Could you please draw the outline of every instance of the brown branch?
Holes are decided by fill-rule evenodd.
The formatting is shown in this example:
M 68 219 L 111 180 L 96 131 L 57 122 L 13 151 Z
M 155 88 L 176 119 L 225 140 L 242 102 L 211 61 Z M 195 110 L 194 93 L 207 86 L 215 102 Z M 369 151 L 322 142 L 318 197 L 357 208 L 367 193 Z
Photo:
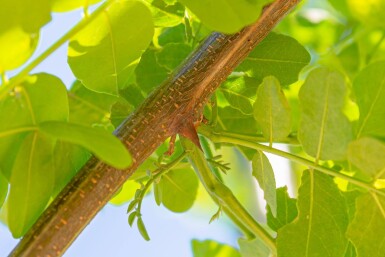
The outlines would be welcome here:
M 212 94 L 231 72 L 289 11 L 300 0 L 277 0 L 264 9 L 263 13 L 257 22 L 234 35 L 225 35 L 218 33 L 213 33 L 177 70 L 170 78 L 157 88 L 135 112 L 116 130 L 116 134 L 127 147 L 134 159 L 133 165 L 125 170 L 117 170 L 105 164 L 93 157 L 88 162 L 71 181 L 51 204 L 11 253 L 10 256 L 61 256 L 102 207 L 103 207 L 143 161 L 167 138 L 186 129 L 192 122 L 196 121 L 204 105 Z

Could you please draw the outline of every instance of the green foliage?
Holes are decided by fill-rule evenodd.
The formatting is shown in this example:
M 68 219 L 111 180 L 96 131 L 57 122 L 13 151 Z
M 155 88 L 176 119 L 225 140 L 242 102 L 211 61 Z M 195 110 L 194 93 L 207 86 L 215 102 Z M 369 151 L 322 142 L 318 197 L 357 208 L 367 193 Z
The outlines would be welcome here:
M 37 2 L 33 1 L 17 0 L 18 1 L 8 0 L 1 0 L 0 3 L 0 74 L 8 70 L 14 69 L 22 65 L 33 53 L 36 48 L 39 37 L 39 31 L 42 26 L 51 20 L 50 7 L 50 0 L 42 0 Z
M 264 79 L 262 84 L 259 87 L 257 93 L 257 99 L 254 105 L 254 116 L 256 120 L 260 126 L 264 136 L 271 143 L 274 141 L 278 141 L 285 138 L 290 134 L 291 130 L 291 125 L 290 108 L 286 99 L 280 87 L 279 81 L 275 78 L 270 76 Z
M 277 203 L 276 188 L 276 184 L 273 170 L 271 165 L 268 159 L 264 153 L 260 151 L 257 151 L 254 156 L 252 160 L 252 165 L 253 173 L 252 171 L 253 176 L 257 179 L 259 185 L 264 192 L 264 197 L 274 216 L 278 215 L 277 214 Z
M 103 161 L 112 166 L 122 169 L 127 168 L 132 162 L 130 155 L 123 144 L 114 136 L 104 130 L 96 128 L 92 129 L 84 126 L 61 122 L 45 122 L 40 125 L 40 130 L 45 133 L 57 139 L 67 142 L 82 146 L 87 149 Z
M 348 160 L 354 165 L 362 171 L 366 173 L 370 176 L 377 178 L 384 178 L 385 168 L 385 144 L 377 139 L 366 137 L 364 137 L 354 141 L 349 145 L 348 154 Z
M 211 240 L 200 241 L 196 240 L 192 240 L 192 249 L 194 256 L 195 257 L 240 257 L 240 255 L 237 250 L 234 249 L 234 248 L 227 245 L 221 244 Z
M 296 199 L 290 198 L 287 192 L 287 187 L 281 187 L 283 188 L 278 188 L 276 193 L 277 197 L 277 214 L 274 216 L 269 205 L 267 208 L 267 223 L 272 230 L 277 231 L 281 228 L 290 223 L 297 217 L 298 213 L 296 203 L 297 203 Z
M 52 155 L 54 144 L 50 138 L 43 134 L 33 132 L 26 136 L 21 144 L 15 159 L 15 163 L 13 166 L 10 181 L 11 186 L 8 201 L 8 225 L 14 237 L 17 238 L 23 236 L 36 220 L 48 202 L 53 189 L 54 181 L 53 167 L 53 162 L 50 156 Z
M 239 66 L 238 70 L 246 72 L 247 75 L 257 79 L 260 84 L 265 76 L 274 76 L 279 80 L 281 84 L 285 86 L 297 81 L 298 75 L 302 68 L 308 64 L 310 60 L 310 56 L 306 49 L 302 46 L 294 39 L 287 36 L 274 33 L 270 33 L 261 43 L 257 45 L 253 51 L 249 55 Z
M 159 182 L 154 184 L 154 190 L 158 205 L 162 203 L 166 208 L 174 212 L 184 212 L 191 208 L 196 198 L 197 191 L 198 187 L 198 181 L 197 177 L 194 172 L 190 167 L 187 167 L 183 169 L 174 169 L 168 172 L 161 177 Z
M 348 218 L 345 201 L 331 178 L 316 171 L 310 171 L 308 170 L 303 172 L 301 185 L 298 195 L 298 217 L 291 223 L 278 230 L 277 243 L 278 256 L 286 257 L 295 256 L 343 256 L 347 245 L 348 241 L 345 235 L 348 223 Z
M 353 220 L 350 224 L 347 231 L 347 236 L 355 246 L 357 251 L 357 256 L 369 256 L 378 257 L 382 256 L 385 250 L 384 246 L 385 234 L 385 217 L 384 213 L 385 203 L 384 199 L 372 194 L 365 194 L 356 199 L 356 212 Z
M 307 78 L 299 93 L 299 100 L 302 108 L 302 119 L 300 123 L 299 134 L 299 139 L 307 153 L 319 160 L 341 160 L 345 158 L 348 144 L 352 138 L 351 124 L 342 112 L 346 91 L 346 87 L 343 78 L 339 73 L 322 68 L 319 68 L 312 71 Z
M 142 212 L 141 206 L 147 194 L 153 193 L 156 203 L 174 212 L 186 212 L 197 201 L 198 177 L 219 208 L 210 221 L 227 215 L 244 235 L 238 241 L 240 250 L 212 241 L 192 241 L 194 257 L 311 256 L 349 257 L 383 256 L 385 193 L 384 189 L 385 153 L 385 62 L 384 1 L 331 0 L 326 1 L 308 1 L 300 5 L 294 15 L 290 15 L 252 51 L 220 87 L 205 107 L 204 113 L 209 122 L 197 128 L 205 137 L 202 141 L 205 155 L 193 146 L 177 140 L 174 153 L 171 157 L 163 156 L 168 147 L 167 141 L 141 165 L 110 203 L 119 205 L 128 203 L 128 224 L 135 225 L 145 240 L 151 239 L 143 222 L 152 216 Z M 213 30 L 229 33 L 235 32 L 256 20 L 269 0 L 124 0 L 120 1 L 80 0 L 29 1 L 25 0 L 0 0 L 0 116 L 0 208 L 14 237 L 23 236 L 46 207 L 93 154 L 105 162 L 119 168 L 125 168 L 131 164 L 131 158 L 123 145 L 110 133 L 145 100 L 151 91 L 166 80 L 208 34 Z M 50 21 L 52 12 L 66 12 L 83 7 L 84 17 L 72 31 L 15 76 L 8 79 L 9 71 L 24 65 L 36 49 L 41 28 Z M 302 183 L 298 190 L 298 199 L 290 198 L 285 187 L 276 189 L 274 171 L 264 152 L 269 152 L 306 166 L 310 169 L 302 174 Z M 43 73 L 29 74 L 31 70 L 69 38 L 68 62 L 77 80 L 71 85 L 65 85 L 55 76 Z M 225 178 L 237 168 L 240 174 L 253 174 L 263 191 L 267 203 L 266 224 L 260 224 L 253 216 L 258 201 L 252 196 L 241 196 L 249 202 L 245 208 L 236 197 L 237 187 L 245 187 L 241 180 Z M 244 156 L 235 154 L 228 158 L 218 160 L 229 143 L 239 148 Z M 104 2 L 95 12 L 88 5 Z M 274 148 L 279 143 L 288 144 L 284 151 Z M 194 162 L 196 175 L 185 156 Z M 300 178 L 298 174 L 292 176 L 293 181 Z
M 226 1 L 214 0 L 207 1 L 201 0 L 178 0 L 182 3 L 199 17 L 201 21 L 213 30 L 229 33 L 235 33 L 245 26 L 254 22 L 259 16 L 263 6 L 272 1 L 269 0 L 254 0 L 250 1 L 246 0 L 224 0 Z
M 385 61 L 380 62 L 376 62 L 369 65 L 358 74 L 353 84 L 353 90 L 355 94 L 356 100 L 360 110 L 360 117 L 357 128 L 357 138 L 365 135 L 385 137 L 385 122 L 383 118 L 385 115 L 385 79 L 384 81 L 385 73 Z
M 242 238 L 238 240 L 238 243 L 240 247 L 240 252 L 242 257 L 256 257 L 254 256 L 263 257 L 267 257 L 271 256 L 271 252 L 261 239 L 257 238 L 250 240 L 244 239 Z
M 114 3 L 103 15 L 97 18 L 81 31 L 70 41 L 68 53 L 68 62 L 75 76 L 88 88 L 94 91 L 113 95 L 117 95 L 120 87 L 124 86 L 127 79 L 133 71 L 133 62 L 139 58 L 143 50 L 145 50 L 149 44 L 153 34 L 153 24 L 150 12 L 140 1 L 123 1 Z M 140 26 L 126 26 L 126 24 L 132 24 L 139 19 L 141 20 Z

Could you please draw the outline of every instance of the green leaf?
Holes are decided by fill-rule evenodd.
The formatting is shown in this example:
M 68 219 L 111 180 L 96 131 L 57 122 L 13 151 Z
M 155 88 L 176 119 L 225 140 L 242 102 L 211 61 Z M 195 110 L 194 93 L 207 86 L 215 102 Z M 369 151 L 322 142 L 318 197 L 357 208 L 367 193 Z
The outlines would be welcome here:
M 109 118 L 112 106 L 118 99 L 117 97 L 109 95 L 103 93 L 99 93 L 90 90 L 83 85 L 80 81 L 76 81 L 72 86 L 70 91 L 68 93 L 70 111 L 69 122 L 74 123 L 91 126 L 96 125 L 106 125 L 110 124 Z
M 270 33 L 260 44 L 258 44 L 245 60 L 238 66 L 237 70 L 240 71 L 246 72 L 248 76 L 256 78 L 260 84 L 264 77 L 272 75 L 278 79 L 283 86 L 291 84 L 297 81 L 299 72 L 310 62 L 310 56 L 306 49 L 294 39 L 288 36 L 278 34 L 274 33 Z
M 193 255 L 195 257 L 241 257 L 241 256 L 237 250 L 230 246 L 223 244 L 221 244 L 212 240 L 210 240 L 200 241 L 195 239 L 191 241 L 192 245 Z
M 384 28 L 385 26 L 383 20 L 383 16 L 385 12 L 385 2 L 381 0 L 359 1 L 361 0 L 347 0 L 348 5 L 351 12 L 354 17 L 364 24 L 369 26 L 376 27 L 380 27 Z
M 296 257 L 300 256 L 313 257 L 317 256 L 330 257 L 343 256 L 348 242 L 345 236 L 345 232 L 348 224 L 348 217 L 346 203 L 340 192 L 331 177 L 316 171 L 305 171 L 302 176 L 302 183 L 299 189 L 298 198 L 298 217 L 291 223 L 278 230 L 277 243 L 277 248 L 278 256 L 283 257 Z
M 253 78 L 245 76 L 240 77 L 230 78 L 223 83 L 219 89 L 224 95 L 226 99 L 230 104 L 234 108 L 247 115 L 253 114 L 253 104 L 255 99 L 258 86 L 258 82 Z
M 277 207 L 276 184 L 273 169 L 268 159 L 264 153 L 260 151 L 256 151 L 252 161 L 252 172 L 253 176 L 257 179 L 259 185 L 264 192 L 264 198 L 270 207 L 273 214 L 275 217 L 277 214 Z
M 131 156 L 123 144 L 114 136 L 104 130 L 98 129 L 62 122 L 46 122 L 39 125 L 40 130 L 58 139 L 75 144 L 79 145 L 87 149 L 96 155 L 100 159 L 108 164 L 120 169 L 128 168 L 132 161 Z
M 248 135 L 256 135 L 258 131 L 257 124 L 255 120 L 252 115 L 248 115 L 244 114 L 238 110 L 228 106 L 223 108 L 218 108 L 218 125 L 219 129 L 223 129 L 230 132 Z
M 344 78 L 337 72 L 329 70 L 325 68 L 317 68 L 310 73 L 307 78 L 299 93 L 299 99 L 301 106 L 302 117 L 300 123 L 298 138 L 303 146 L 304 150 L 310 155 L 314 157 L 318 160 L 342 160 L 346 158 L 346 153 L 348 145 L 352 138 L 352 131 L 350 123 L 342 111 L 346 92 L 346 88 Z
M 160 35 L 159 34 L 158 41 L 159 45 L 164 46 L 170 43 L 185 43 L 186 38 L 185 25 L 183 24 L 179 24 L 179 25 L 172 27 L 168 27 L 164 29 Z
M 119 193 L 114 196 L 109 202 L 115 205 L 121 205 L 126 203 L 131 200 L 137 203 L 138 202 L 135 198 L 135 200 L 132 200 L 133 199 L 135 195 L 136 190 L 138 189 L 139 185 L 137 182 L 130 180 L 129 180 L 125 182 L 122 188 Z M 132 209 L 128 211 L 129 213 Z
M 38 123 L 51 120 L 57 120 L 66 121 L 68 118 L 68 107 L 67 92 L 65 86 L 58 78 L 48 74 L 40 73 L 28 77 L 2 100 L 0 102 L 0 113 L 3 114 L 0 124 L 0 168 L 7 179 L 9 179 L 16 154 L 10 154 L 17 152 L 20 145 L 27 132 L 36 129 L 35 127 Z
M 224 0 L 178 0 L 198 16 L 202 23 L 214 30 L 230 34 L 238 31 L 244 27 L 253 23 L 260 15 L 263 6 L 270 2 L 269 0 Z
M 281 187 L 283 188 L 278 188 L 276 193 L 277 197 L 277 213 L 275 218 L 273 215 L 270 206 L 267 207 L 267 223 L 272 230 L 277 231 L 281 228 L 290 223 L 297 217 L 298 213 L 297 206 L 296 207 L 297 202 L 296 199 L 290 198 L 287 192 L 287 187 Z
M 1 172 L 1 169 L 0 172 L 0 210 L 2 206 L 7 195 L 8 191 L 8 181 L 5 177 Z
M 385 178 L 385 144 L 377 139 L 368 137 L 364 137 L 359 139 L 358 139 L 349 144 L 348 153 L 348 160 L 358 168 L 362 171 L 371 176 L 377 178 Z
M 152 90 L 166 79 L 168 75 L 168 70 L 165 68 L 159 65 L 156 59 L 156 49 L 149 48 L 146 52 L 144 52 L 138 65 L 135 71 L 137 83 L 141 90 L 147 93 L 151 92 Z
M 50 11 L 50 0 L 33 1 L 17 0 L 1 0 L 0 3 L 0 74 L 7 70 L 15 69 L 24 63 L 33 53 L 36 48 L 38 41 L 40 28 L 51 20 Z
M 240 252 L 242 257 L 268 257 L 272 256 L 269 248 L 265 245 L 263 241 L 257 237 L 253 239 L 249 240 L 241 238 L 237 241 L 240 247 Z
M 364 257 L 364 256 L 377 257 L 382 257 L 385 251 L 385 200 L 382 198 L 374 194 L 366 194 L 357 198 L 356 203 L 356 213 L 354 218 L 348 228 L 347 235 L 357 249 L 357 256 Z
M 191 208 L 196 198 L 198 186 L 198 179 L 195 173 L 191 167 L 187 168 L 181 169 L 174 169 L 170 171 L 163 175 L 161 179 L 157 185 L 159 193 L 161 196 L 161 201 L 164 206 L 168 209 L 174 212 L 184 212 Z
M 17 154 L 10 179 L 11 184 L 8 201 L 8 226 L 12 233 L 13 237 L 18 238 L 24 235 L 37 219 L 43 211 L 49 200 L 53 189 L 54 179 L 53 162 L 52 158 L 54 142 L 46 136 L 37 132 L 32 132 L 26 136 Z
M 355 247 L 351 242 L 352 241 L 349 241 L 348 246 L 345 253 L 344 257 L 356 257 L 357 255 Z
M 379 61 L 381 62 L 376 62 L 369 65 L 359 73 L 353 83 L 353 89 L 360 112 L 360 116 L 357 131 L 357 138 L 367 135 L 385 137 L 385 65 L 385 61 Z
M 150 238 L 143 222 L 142 218 L 140 217 L 138 217 L 137 224 L 138 229 L 143 238 L 147 241 L 151 240 L 150 239 Z
M 51 0 L 52 2 L 52 10 L 55 12 L 65 12 L 73 10 L 79 8 L 83 7 L 87 7 L 90 5 L 100 2 L 102 0 Z
M 154 25 L 157 27 L 170 27 L 175 26 L 181 23 L 183 20 L 185 10 L 184 6 L 179 3 L 176 2 L 168 3 L 166 1 L 160 0 L 146 0 L 152 4 L 150 7 L 154 21 Z
M 128 222 L 130 226 L 131 228 L 134 222 L 137 217 L 137 212 L 135 211 L 131 213 L 128 217 Z
M 146 6 L 139 1 L 120 1 L 111 5 L 104 14 L 97 18 L 81 31 L 70 41 L 68 53 L 68 62 L 75 76 L 88 88 L 94 91 L 115 95 L 118 95 L 118 89 L 124 86 L 126 81 L 133 71 L 133 62 L 138 59 L 149 44 L 152 38 L 154 29 L 150 12 Z M 136 22 L 140 19 L 140 23 Z
M 53 195 L 57 195 L 80 169 L 88 160 L 92 156 L 88 151 L 81 147 L 65 142 L 59 140 L 56 143 L 53 154 L 54 163 L 55 179 Z
M 290 134 L 291 130 L 291 125 L 290 108 L 284 94 L 281 89 L 279 82 L 276 78 L 270 76 L 264 78 L 263 82 L 258 88 L 257 95 L 257 99 L 254 105 L 254 117 L 260 126 L 262 130 L 263 134 L 269 141 L 271 143 L 276 140 L 284 139 Z
M 159 64 L 164 67 L 171 71 L 172 71 L 185 60 L 192 50 L 192 49 L 189 45 L 182 43 L 171 43 L 164 46 L 161 51 L 156 53 L 156 58 Z

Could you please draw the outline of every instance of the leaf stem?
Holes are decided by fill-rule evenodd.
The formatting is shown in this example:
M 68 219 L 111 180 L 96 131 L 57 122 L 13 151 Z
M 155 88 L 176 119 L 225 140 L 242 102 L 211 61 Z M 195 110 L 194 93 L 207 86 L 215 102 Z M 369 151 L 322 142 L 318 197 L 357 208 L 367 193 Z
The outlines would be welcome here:
M 303 165 L 319 171 L 323 173 L 328 175 L 346 180 L 350 183 L 380 195 L 385 196 L 385 192 L 382 191 L 374 187 L 373 185 L 341 173 L 338 173 L 328 168 L 322 166 L 302 157 L 283 151 L 260 144 L 254 141 L 253 137 L 246 136 L 233 133 L 225 132 L 216 132 L 206 128 L 199 131 L 214 142 L 219 143 L 228 143 L 242 146 L 271 153 L 275 155 L 283 157 L 292 161 Z
M 222 206 L 224 211 L 232 220 L 236 224 L 244 231 L 248 234 L 252 233 L 262 239 L 272 252 L 276 253 L 276 247 L 274 238 L 257 222 L 239 202 L 228 187 L 219 181 L 211 171 L 207 161 L 202 152 L 191 142 L 181 137 L 181 143 L 185 150 L 189 151 L 189 158 L 199 178 L 209 194 L 218 205 Z
M 4 87 L 0 88 L 0 100 L 5 96 L 7 92 L 21 82 L 29 73 L 31 71 L 38 65 L 54 52 L 67 41 L 74 36 L 87 25 L 96 18 L 116 0 L 108 0 L 104 3 L 91 14 L 86 16 L 73 27 L 53 44 L 36 58 L 22 69 L 17 75 L 10 79 L 9 83 L 4 85 Z

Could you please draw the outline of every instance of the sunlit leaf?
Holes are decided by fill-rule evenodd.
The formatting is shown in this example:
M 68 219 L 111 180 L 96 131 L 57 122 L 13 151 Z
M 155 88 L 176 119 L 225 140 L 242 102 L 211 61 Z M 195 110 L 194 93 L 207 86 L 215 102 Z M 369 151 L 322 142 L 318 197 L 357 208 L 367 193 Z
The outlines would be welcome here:
M 242 113 L 238 110 L 231 107 L 227 107 L 223 108 L 218 108 L 218 120 L 219 118 L 218 127 L 231 132 L 243 134 L 254 135 L 259 131 L 257 127 L 257 123 L 252 115 L 247 115 Z
M 150 10 L 151 10 L 154 21 L 154 25 L 157 27 L 170 27 L 175 26 L 179 24 L 183 21 L 184 13 L 185 9 L 184 6 L 179 3 L 175 1 L 171 2 L 170 1 L 158 0 L 146 0 L 151 3 Z
M 119 192 L 119 193 L 114 196 L 110 201 L 110 203 L 117 205 L 121 205 L 126 203 L 134 198 L 135 192 L 138 188 L 140 186 L 138 183 L 131 180 L 129 180 L 125 182 L 122 188 Z
M 57 195 L 65 186 L 76 173 L 87 161 L 91 155 L 88 151 L 81 147 L 70 143 L 58 140 L 55 145 L 53 153 L 55 178 L 54 188 L 53 195 Z
M 331 177 L 316 171 L 304 171 L 301 184 L 298 195 L 298 217 L 291 223 L 278 230 L 277 245 L 278 256 L 283 257 L 296 257 L 301 256 L 314 257 L 319 256 L 328 257 L 343 256 L 348 242 L 345 235 L 348 223 L 347 209 L 345 201 Z
M 196 257 L 241 257 L 241 256 L 237 250 L 230 246 L 218 243 L 218 242 L 210 240 L 201 241 L 193 239 L 191 243 L 192 245 L 193 256 Z
M 240 76 L 242 77 L 229 78 L 223 83 L 219 89 L 224 95 L 227 100 L 230 104 L 232 108 L 234 108 L 247 115 L 253 114 L 253 104 L 255 99 L 258 86 L 258 82 L 254 79 L 246 76 Z
M 87 149 L 93 153 L 99 158 L 108 164 L 120 169 L 127 168 L 131 163 L 132 159 L 129 153 L 125 147 L 117 138 L 106 131 L 101 129 L 96 129 L 79 125 L 61 122 L 46 122 L 39 125 L 40 130 L 58 139 L 75 144 L 79 145 Z
M 0 122 L 0 167 L 5 177 L 9 179 L 16 154 L 8 154 L 11 152 L 17 152 L 22 141 L 27 132 L 33 130 L 38 123 L 45 121 L 55 120 L 66 121 L 68 118 L 68 105 L 67 94 L 65 86 L 58 78 L 48 74 L 40 73 L 28 77 L 12 92 L 0 101 L 0 112 L 2 115 L 2 122 Z
M 237 241 L 240 247 L 240 252 L 242 257 L 269 257 L 271 256 L 271 252 L 269 249 L 262 240 L 257 237 L 253 239 L 249 240 L 241 238 Z
M 224 0 L 226 1 L 218 0 L 178 0 L 198 16 L 201 21 L 207 26 L 214 30 L 227 33 L 234 33 L 238 31 L 242 28 L 254 22 L 259 16 L 263 6 L 270 2 L 269 0 L 250 1 L 246 0 Z
M 257 99 L 254 105 L 254 116 L 256 120 L 259 124 L 262 130 L 263 134 L 271 143 L 276 140 L 284 139 L 288 136 L 291 130 L 291 125 L 290 108 L 284 94 L 281 89 L 279 82 L 276 78 L 269 76 L 264 79 L 262 84 L 258 88 L 257 95 Z
M 52 10 L 55 12 L 64 12 L 69 11 L 82 7 L 87 7 L 90 5 L 100 2 L 102 0 L 51 0 L 52 2 Z
M 161 201 L 164 206 L 170 210 L 174 212 L 182 212 L 186 211 L 191 208 L 196 198 L 197 191 L 198 187 L 198 179 L 195 173 L 192 168 L 186 168 L 184 169 L 175 169 L 171 170 L 164 175 L 163 175 L 161 179 L 157 185 L 158 189 L 160 195 L 161 193 Z
M 317 68 L 310 73 L 307 78 L 299 93 L 299 99 L 301 106 L 302 117 L 300 123 L 298 135 L 299 139 L 302 144 L 305 151 L 310 155 L 317 159 L 328 160 L 341 160 L 346 158 L 347 147 L 352 138 L 352 130 L 350 122 L 342 112 L 346 90 L 344 79 L 339 73 L 323 68 Z
M 156 58 L 158 63 L 162 66 L 166 68 L 171 71 L 173 71 L 177 66 L 181 64 L 184 59 L 189 55 L 192 50 L 190 46 L 186 44 L 180 43 L 171 43 L 164 46 L 161 51 L 156 53 Z
M 0 208 L 1 208 L 7 195 L 8 191 L 8 181 L 1 172 L 1 169 L 0 171 Z
M 278 188 L 276 193 L 277 197 L 277 213 L 275 218 L 273 215 L 269 205 L 267 208 L 267 223 L 272 230 L 277 231 L 282 227 L 288 224 L 294 220 L 298 216 L 298 212 L 296 204 L 297 203 L 296 199 L 290 198 L 287 192 L 287 187 L 281 187 L 283 188 Z
M 270 33 L 262 42 L 258 44 L 245 60 L 238 66 L 237 70 L 246 72 L 250 76 L 256 78 L 260 84 L 264 77 L 272 75 L 278 79 L 280 83 L 284 86 L 291 84 L 298 80 L 298 76 L 303 67 L 307 65 L 310 61 L 310 56 L 306 49 L 294 39 L 288 36 L 278 34 L 274 33 Z
M 378 27 L 385 27 L 383 20 L 383 16 L 385 12 L 385 2 L 382 0 L 369 0 L 365 1 L 355 0 L 347 0 L 348 5 L 351 12 L 354 17 L 363 23 L 369 26 Z
M 358 197 L 356 203 L 356 213 L 354 218 L 348 228 L 347 235 L 357 249 L 357 256 L 362 257 L 366 256 L 375 257 L 382 257 L 385 250 L 385 201 L 383 198 L 376 195 L 365 194 L 365 195 Z
M 363 137 L 357 140 L 356 140 L 349 144 L 348 153 L 348 160 L 358 168 L 369 175 L 378 178 L 385 178 L 385 144 L 375 138 Z
M 48 202 L 52 192 L 54 183 L 53 161 L 51 157 L 53 153 L 53 148 L 54 144 L 52 140 L 46 136 L 37 132 L 31 132 L 24 140 L 17 154 L 10 179 L 11 184 L 8 201 L 8 225 L 14 237 L 18 238 L 24 235 L 40 215 Z
M 160 35 L 159 34 L 158 41 L 159 45 L 164 46 L 170 43 L 186 43 L 185 41 L 186 39 L 185 28 L 184 24 L 181 24 L 176 26 L 165 28 Z
M 42 26 L 51 20 L 50 11 L 50 0 L 33 1 L 17 0 L 1 0 L 0 3 L 0 73 L 16 68 L 23 64 L 32 54 L 36 48 L 39 37 L 39 31 Z
M 77 78 L 88 88 L 94 91 L 117 95 L 118 89 L 124 86 L 129 76 L 133 71 L 132 63 L 141 56 L 142 52 L 146 49 L 152 39 L 153 31 L 153 26 L 151 14 L 146 6 L 139 1 L 119 1 L 111 5 L 107 11 L 93 21 L 73 38 L 70 41 L 68 53 L 68 61 L 71 68 Z
M 97 124 L 109 124 L 109 117 L 111 110 L 112 106 L 118 99 L 117 97 L 105 94 L 92 91 L 82 85 L 80 81 L 76 81 L 72 86 L 68 94 L 69 103 L 70 111 L 69 122 L 74 123 L 81 124 L 91 126 Z
M 268 159 L 264 153 L 260 151 L 257 151 L 254 156 L 252 162 L 252 167 L 253 171 L 252 172 L 253 176 L 257 179 L 259 185 L 264 192 L 264 198 L 270 207 L 273 214 L 275 217 L 277 214 L 277 203 L 276 188 L 276 184 L 273 170 L 271 165 Z
M 353 88 L 358 106 L 359 106 L 360 114 L 357 131 L 357 138 L 366 135 L 385 137 L 385 65 L 385 61 L 379 61 L 381 62 L 376 62 L 369 65 L 358 74 L 353 84 Z

